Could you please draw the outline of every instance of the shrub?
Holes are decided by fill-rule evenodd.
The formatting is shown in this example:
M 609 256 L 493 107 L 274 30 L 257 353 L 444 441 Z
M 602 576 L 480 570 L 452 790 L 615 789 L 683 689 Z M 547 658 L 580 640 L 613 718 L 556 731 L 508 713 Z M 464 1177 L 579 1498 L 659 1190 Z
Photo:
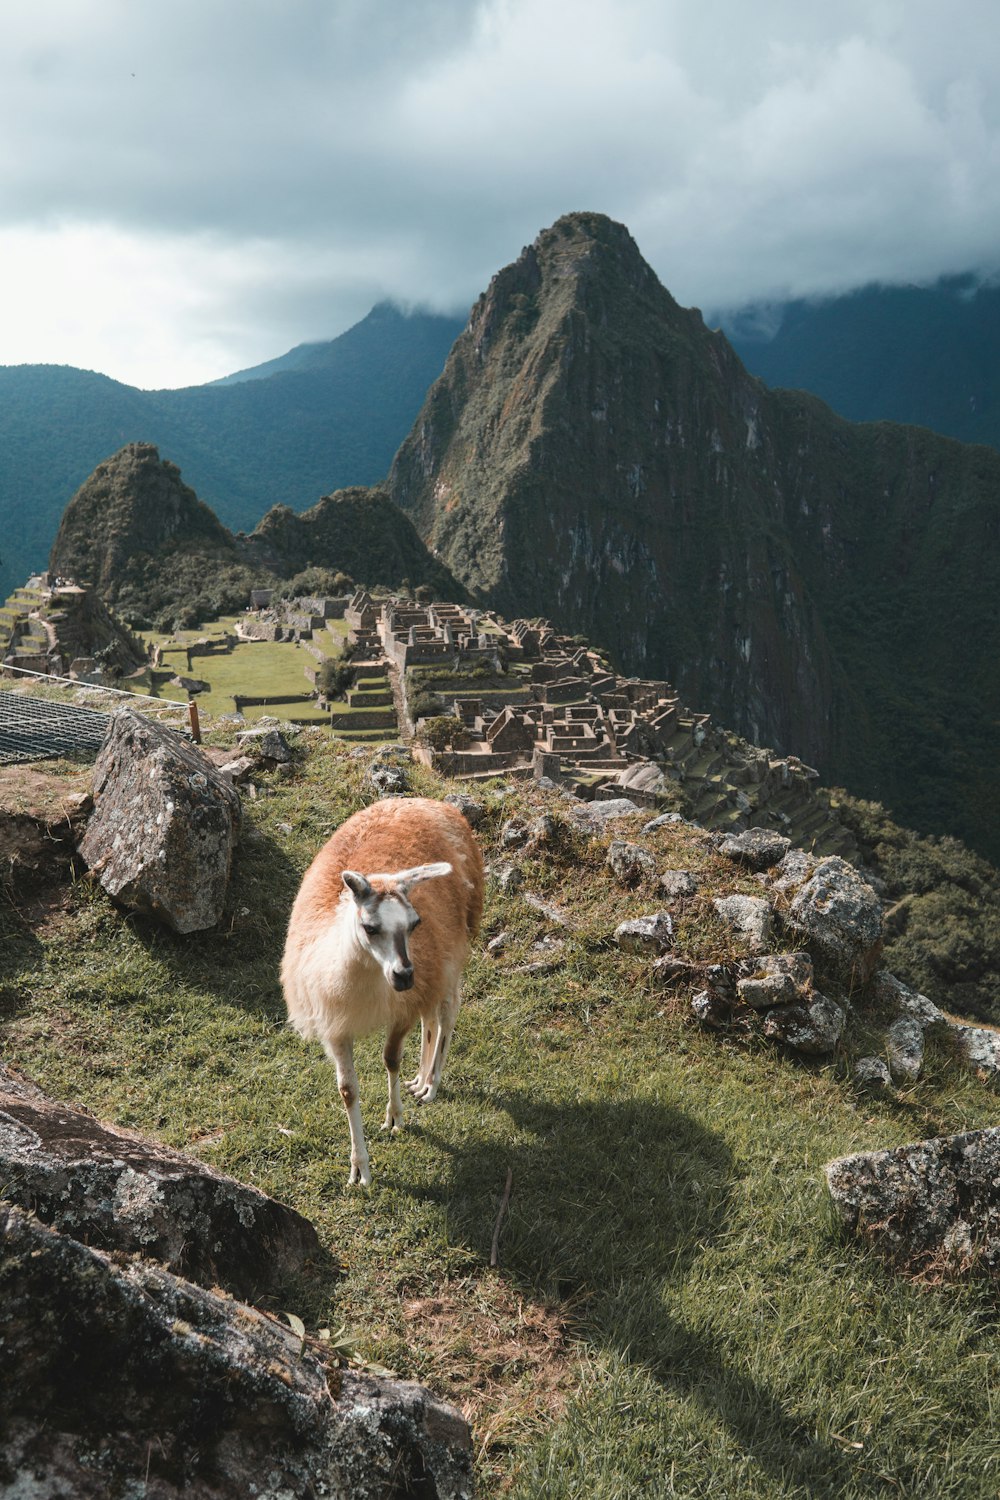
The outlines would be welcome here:
M 464 727 L 460 719 L 450 715 L 443 715 L 424 720 L 418 736 L 422 742 L 439 751 L 444 750 L 450 745 L 463 733 Z
M 328 658 L 320 665 L 315 678 L 317 688 L 326 698 L 343 698 L 354 683 L 356 674 L 354 669 L 342 659 Z
M 412 716 L 414 720 L 423 718 L 427 719 L 442 715 L 445 708 L 444 699 L 436 693 L 422 692 L 415 697 L 411 707 Z

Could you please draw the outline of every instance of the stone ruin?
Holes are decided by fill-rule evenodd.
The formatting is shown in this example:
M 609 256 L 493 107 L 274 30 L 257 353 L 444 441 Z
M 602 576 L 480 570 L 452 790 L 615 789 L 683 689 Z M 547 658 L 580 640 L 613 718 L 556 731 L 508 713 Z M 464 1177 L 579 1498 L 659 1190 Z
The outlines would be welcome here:
M 93 590 L 47 573 L 34 576 L 21 588 L 16 589 L 0 609 L 0 659 L 7 676 L 29 673 L 67 677 L 87 683 L 106 685 L 141 667 L 146 653 L 137 638 L 116 619 Z

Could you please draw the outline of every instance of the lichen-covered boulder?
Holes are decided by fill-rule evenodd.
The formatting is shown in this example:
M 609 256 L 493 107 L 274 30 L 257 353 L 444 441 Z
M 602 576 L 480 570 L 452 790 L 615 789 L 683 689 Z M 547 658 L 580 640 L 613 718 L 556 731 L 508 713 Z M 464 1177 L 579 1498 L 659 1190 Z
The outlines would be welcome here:
M 659 881 L 660 888 L 667 897 L 674 899 L 690 897 L 696 894 L 698 889 L 698 881 L 691 871 L 684 869 L 664 871 L 661 875 Z
M 745 940 L 753 953 L 762 953 L 770 946 L 772 935 L 772 920 L 770 904 L 763 898 L 735 894 L 728 897 L 714 899 L 713 903 L 716 913 L 734 935 Z
M 807 953 L 765 955 L 753 963 L 750 972 L 737 980 L 737 992 L 743 1003 L 761 1011 L 776 1006 L 793 1004 L 808 997 L 812 988 L 813 976 L 812 960 Z
M 723 855 L 758 871 L 767 869 L 779 863 L 791 847 L 791 839 L 771 830 L 755 827 L 737 834 L 726 837 L 719 846 L 719 852 Z
M 614 839 L 609 846 L 606 863 L 621 884 L 629 888 L 656 878 L 656 861 L 650 853 L 634 843 Z
M 825 1166 L 826 1178 L 835 1207 L 846 1228 L 864 1237 L 890 1259 L 919 1269 L 930 1264 L 966 1268 L 973 1265 L 995 1275 L 1000 1269 L 1000 1129 L 994 1128 L 923 1141 L 889 1150 L 859 1154 L 837 1159 Z
M 467 794 L 459 793 L 451 793 L 442 800 L 457 807 L 472 828 L 478 827 L 485 813 L 485 808 L 483 804 Z
M 172 1270 L 207 1286 L 220 1285 L 242 1297 L 255 1298 L 276 1288 L 281 1282 L 323 1254 L 313 1225 L 295 1210 L 185 1154 L 118 1127 L 98 1121 L 88 1112 L 53 1100 L 20 1075 L 0 1065 L 0 1189 L 5 1197 L 33 1210 L 45 1223 L 86 1243 L 157 1259 Z
M 290 1329 L 254 1309 L 186 1282 L 145 1260 L 122 1262 L 52 1230 L 16 1206 L 0 1203 L 0 1445 L 3 1493 L 41 1500 L 127 1500 L 144 1494 L 162 1500 L 277 1500 L 320 1495 L 375 1500 L 418 1494 L 432 1500 L 466 1500 L 472 1493 L 470 1431 L 461 1416 L 416 1385 L 330 1367 Z
M 622 922 L 615 930 L 615 941 L 623 951 L 657 954 L 661 954 L 673 943 L 673 923 L 668 913 L 662 911 Z
M 373 762 L 367 774 L 367 780 L 380 796 L 398 796 L 407 795 L 410 790 L 410 782 L 408 774 L 402 766 L 389 763 L 383 759 Z
M 214 927 L 222 914 L 241 817 L 240 797 L 233 785 L 197 748 L 175 731 L 126 708 L 116 714 L 94 768 L 95 807 L 77 851 L 110 896 L 124 906 L 158 917 L 181 934 Z
M 924 1031 L 916 1019 L 904 1015 L 890 1025 L 886 1038 L 886 1051 L 888 1064 L 893 1080 L 899 1083 L 912 1083 L 918 1078 L 923 1064 L 924 1046 Z
M 863 983 L 870 978 L 881 950 L 883 926 L 881 901 L 875 892 L 850 864 L 835 855 L 821 861 L 797 891 L 784 918 L 787 928 L 806 940 L 819 966 L 847 986 Z
M 810 1000 L 800 1005 L 776 1008 L 767 1013 L 763 1026 L 764 1034 L 773 1040 L 781 1042 L 795 1051 L 808 1056 L 822 1056 L 834 1051 L 843 1033 L 846 1022 L 846 1012 L 838 1003 L 818 993 L 814 993 Z
M 866 1056 L 859 1059 L 854 1066 L 852 1076 L 858 1087 L 871 1094 L 884 1094 L 892 1092 L 892 1078 L 887 1063 L 880 1057 Z

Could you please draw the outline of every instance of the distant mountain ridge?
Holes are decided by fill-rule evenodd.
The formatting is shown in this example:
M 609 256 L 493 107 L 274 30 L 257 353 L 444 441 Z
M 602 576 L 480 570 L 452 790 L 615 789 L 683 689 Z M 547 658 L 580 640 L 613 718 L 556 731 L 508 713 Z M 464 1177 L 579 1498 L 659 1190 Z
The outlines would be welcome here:
M 302 511 L 335 489 L 381 481 L 429 386 L 440 370 L 463 320 L 419 312 L 407 314 L 384 302 L 336 340 L 302 347 L 226 383 L 146 393 L 97 374 L 60 366 L 0 366 L 0 590 L 4 595 L 44 564 L 68 500 L 100 462 L 129 442 L 154 443 L 184 470 L 185 477 L 228 528 L 249 529 L 277 502 Z
M 810 390 L 851 421 L 886 420 L 924 426 L 966 442 L 987 443 L 1000 449 L 1000 285 L 967 275 L 943 278 L 930 286 L 868 286 L 842 296 L 761 307 L 748 307 L 719 319 L 730 341 L 748 369 L 771 386 Z
M 801 754 L 856 793 L 877 798 L 919 828 L 958 833 L 979 849 L 1000 853 L 1000 811 L 992 791 L 1000 685 L 1000 454 L 908 426 L 847 424 L 814 396 L 768 388 L 748 374 L 726 340 L 664 290 L 625 228 L 596 213 L 563 217 L 497 275 L 478 302 L 392 467 L 388 490 L 433 550 L 468 588 L 509 615 L 542 613 L 610 650 L 629 671 L 670 678 L 684 695 L 754 741 Z

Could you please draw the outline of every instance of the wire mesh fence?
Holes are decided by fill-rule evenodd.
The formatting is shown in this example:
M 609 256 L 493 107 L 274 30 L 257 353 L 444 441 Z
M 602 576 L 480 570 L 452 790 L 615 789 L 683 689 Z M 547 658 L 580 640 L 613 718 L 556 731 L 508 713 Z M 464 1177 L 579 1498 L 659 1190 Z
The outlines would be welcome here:
M 108 713 L 77 705 L 53 701 L 10 692 L 0 692 L 0 765 L 40 759 L 86 755 L 95 756 L 105 738 L 111 717 Z

